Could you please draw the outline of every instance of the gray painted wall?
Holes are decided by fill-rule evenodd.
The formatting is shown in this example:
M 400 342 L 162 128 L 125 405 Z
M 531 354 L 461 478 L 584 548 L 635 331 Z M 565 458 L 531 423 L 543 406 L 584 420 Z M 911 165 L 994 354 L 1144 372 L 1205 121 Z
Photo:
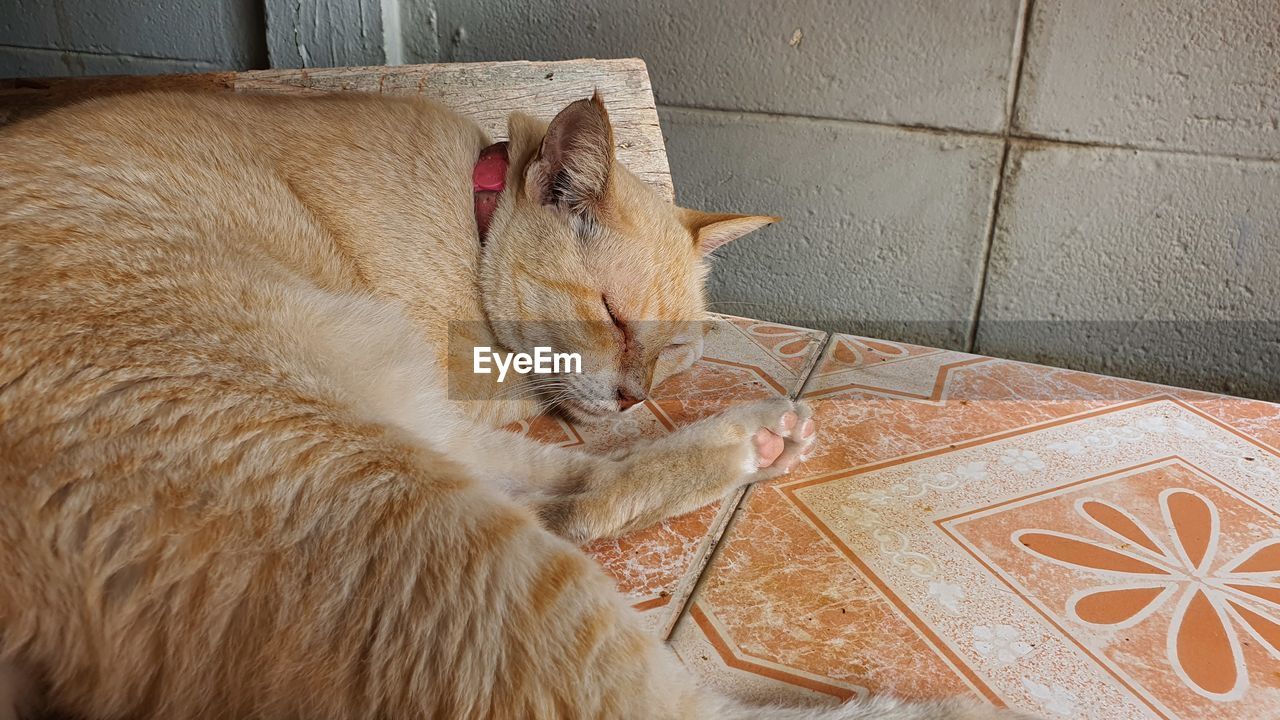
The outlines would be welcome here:
M 1113 2 L 1109 0 L 794 0 L 788 3 L 655 0 L 642 8 L 622 0 L 316 0 L 302 4 L 285 0 L 185 0 L 144 10 L 128 0 L 0 1 L 19 6 L 0 15 L 0 75 L 36 75 L 286 66 L 641 56 L 650 64 L 680 201 L 707 209 L 780 213 L 786 221 L 722 250 L 711 282 L 716 308 L 727 312 L 1280 400 L 1278 312 L 1280 264 L 1280 5 L 1272 0 Z
M 267 60 L 266 39 L 260 0 L 174 0 L 146 3 L 135 0 L 0 0 L 0 77 L 188 72 L 265 67 Z

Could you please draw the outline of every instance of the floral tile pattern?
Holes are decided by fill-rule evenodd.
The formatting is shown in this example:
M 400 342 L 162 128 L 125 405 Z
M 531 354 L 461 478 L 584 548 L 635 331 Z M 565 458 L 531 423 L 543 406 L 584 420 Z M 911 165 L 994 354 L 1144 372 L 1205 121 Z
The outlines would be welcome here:
M 1168 707 L 1198 708 L 1198 715 L 1257 716 L 1257 703 L 1239 704 L 1250 692 L 1280 687 L 1273 658 L 1280 655 L 1280 622 L 1275 615 L 1280 594 L 1280 523 L 1275 514 L 1182 458 L 1173 457 L 1106 475 L 1045 496 L 1024 499 L 946 526 L 960 543 L 984 561 L 990 561 L 1010 587 L 1040 607 L 1051 622 L 1074 629 L 1073 636 L 1088 639 L 1083 649 L 1099 653 L 1119 680 L 1148 692 L 1150 701 Z M 1147 652 L 1139 655 L 1132 652 L 1133 643 L 1141 643 Z
M 827 703 L 873 691 L 924 698 L 968 694 L 1051 718 L 1280 718 L 1280 438 L 1280 406 L 960 353 L 836 335 L 803 389 L 820 422 L 820 450 L 793 475 L 747 492 L 670 641 L 679 656 L 708 683 L 747 698 Z
M 795 396 L 817 360 L 827 333 L 728 316 L 718 316 L 706 332 L 703 358 L 687 372 L 671 377 L 654 389 L 646 403 L 611 421 L 596 425 L 578 425 L 557 417 L 541 416 L 518 422 L 514 428 L 544 442 L 570 447 L 579 446 L 589 452 L 607 452 L 643 438 L 653 438 L 742 402 L 779 396 Z M 619 587 L 644 614 L 651 627 L 664 636 L 669 633 L 740 495 L 741 491 L 724 501 L 624 537 L 594 542 L 585 548 L 616 580 Z

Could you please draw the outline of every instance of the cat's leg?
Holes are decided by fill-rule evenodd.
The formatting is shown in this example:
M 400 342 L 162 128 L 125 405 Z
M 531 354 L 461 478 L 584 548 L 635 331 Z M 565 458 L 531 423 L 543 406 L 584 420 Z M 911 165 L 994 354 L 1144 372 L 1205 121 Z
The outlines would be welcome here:
M 435 356 L 397 308 L 378 301 L 305 290 L 292 304 L 289 326 L 307 330 L 293 334 L 293 345 L 305 348 L 299 357 L 342 392 L 343 399 L 364 419 L 399 426 L 533 508 L 551 530 L 578 541 L 625 532 L 704 506 L 746 483 L 778 476 L 790 470 L 811 448 L 817 435 L 807 407 L 783 398 L 744 404 L 618 455 L 604 457 L 551 447 L 510 432 L 491 429 L 463 414 L 442 392 L 440 371 L 430 360 Z
M 617 535 L 655 524 L 663 519 L 688 512 L 720 499 L 739 486 L 784 475 L 813 450 L 818 435 L 808 406 L 782 399 L 746 404 L 693 424 L 664 437 L 637 446 L 596 466 L 590 475 L 564 478 L 552 491 L 535 498 L 534 509 L 547 528 L 577 541 Z
M 782 398 L 741 405 L 666 436 L 605 457 L 546 446 L 511 433 L 480 431 L 455 439 L 450 454 L 461 454 L 466 465 L 501 483 L 506 491 L 533 509 L 549 530 L 578 541 L 624 533 L 709 504 L 741 485 L 782 475 L 812 451 L 818 434 L 808 406 Z

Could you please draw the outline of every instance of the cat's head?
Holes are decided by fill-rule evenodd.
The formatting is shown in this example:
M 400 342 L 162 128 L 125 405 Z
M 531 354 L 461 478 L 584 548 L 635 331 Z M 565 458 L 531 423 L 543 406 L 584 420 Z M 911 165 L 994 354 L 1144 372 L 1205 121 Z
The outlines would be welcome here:
M 706 256 L 714 249 L 779 218 L 766 216 L 703 213 L 670 204 L 615 160 L 613 133 L 605 106 L 598 95 L 569 104 L 548 125 L 518 113 L 510 117 L 507 184 L 491 220 L 481 273 L 486 314 L 499 339 L 509 350 L 532 353 L 537 346 L 581 355 L 583 372 L 531 376 L 545 402 L 581 420 L 616 413 L 644 399 L 656 383 L 693 363 L 701 355 L 705 302 Z

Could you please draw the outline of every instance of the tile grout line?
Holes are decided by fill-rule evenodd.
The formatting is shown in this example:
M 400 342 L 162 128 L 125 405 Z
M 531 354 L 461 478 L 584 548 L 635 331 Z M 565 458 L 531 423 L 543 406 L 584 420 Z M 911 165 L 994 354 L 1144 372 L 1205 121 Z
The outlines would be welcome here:
M 1013 137 L 1013 127 L 1028 51 L 1028 39 L 1035 0 L 1023 0 L 1015 31 L 1014 46 L 1010 61 L 1010 78 L 1005 110 L 1003 141 L 1000 160 L 995 178 L 987 225 L 980 256 L 980 271 L 974 297 L 964 351 L 974 354 L 980 328 L 995 236 L 998 226 L 1000 210 L 1003 199 Z
M 665 634 L 661 638 L 663 643 L 670 643 L 671 638 L 687 617 L 695 600 L 706 581 L 712 567 L 720 555 L 745 508 L 748 501 L 756 492 L 758 484 L 751 484 L 738 494 L 735 504 L 725 521 L 714 543 L 707 550 L 704 561 L 679 611 L 671 622 Z M 822 341 L 794 391 L 789 394 L 790 399 L 797 400 L 803 396 L 805 389 L 825 357 L 837 333 L 823 331 Z
M 793 396 L 792 400 L 797 400 L 803 396 L 814 374 L 822 362 L 835 339 L 839 333 L 827 331 L 821 331 L 825 333 L 823 341 L 814 356 L 815 358 L 806 370 L 804 377 Z
M 725 504 L 717 511 L 714 524 L 710 529 L 712 536 L 706 543 L 705 549 L 698 553 L 696 557 L 697 569 L 691 580 L 688 570 L 679 581 L 680 598 L 677 611 L 667 619 L 665 625 L 660 628 L 659 637 L 663 642 L 668 642 L 688 610 L 705 574 L 716 556 L 716 550 L 729 530 L 749 487 L 741 487 L 721 501 Z

